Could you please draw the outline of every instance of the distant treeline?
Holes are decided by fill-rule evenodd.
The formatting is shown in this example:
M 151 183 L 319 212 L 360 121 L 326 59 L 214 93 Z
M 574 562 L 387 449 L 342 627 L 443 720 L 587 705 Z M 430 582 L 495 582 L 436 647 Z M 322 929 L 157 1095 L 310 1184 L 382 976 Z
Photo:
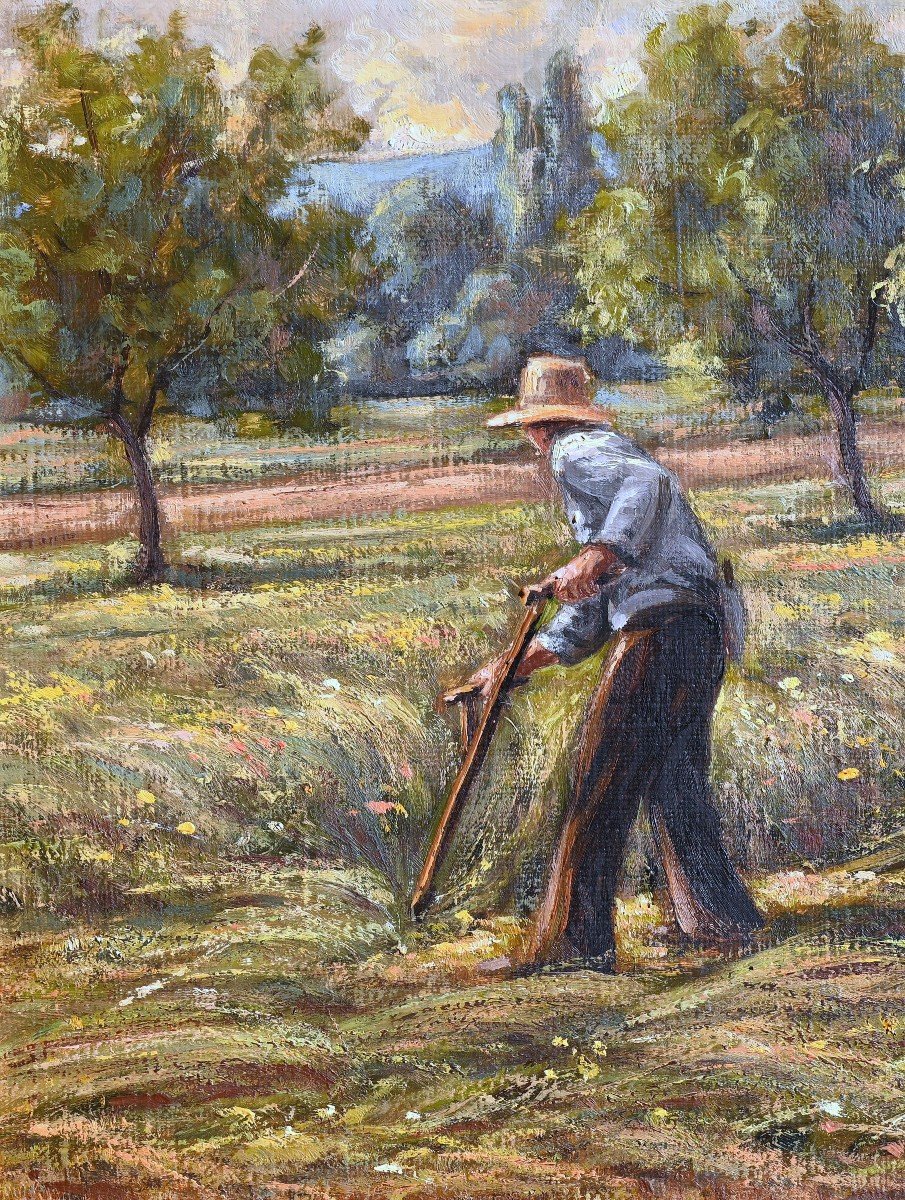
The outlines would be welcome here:
M 365 393 L 483 388 L 510 389 L 528 352 L 582 353 L 581 336 L 572 315 L 580 292 L 560 246 L 565 225 L 587 207 L 612 175 L 616 166 L 595 126 L 578 59 L 561 50 L 547 62 L 542 94 L 534 101 L 520 83 L 508 84 L 498 95 L 499 124 L 490 149 L 487 184 L 470 200 L 439 174 L 418 174 L 403 180 L 378 200 L 360 230 L 374 271 L 355 314 L 328 345 L 328 360 L 346 386 Z M 589 349 L 598 369 L 609 377 L 649 375 L 659 369 L 650 355 L 633 352 L 620 337 Z

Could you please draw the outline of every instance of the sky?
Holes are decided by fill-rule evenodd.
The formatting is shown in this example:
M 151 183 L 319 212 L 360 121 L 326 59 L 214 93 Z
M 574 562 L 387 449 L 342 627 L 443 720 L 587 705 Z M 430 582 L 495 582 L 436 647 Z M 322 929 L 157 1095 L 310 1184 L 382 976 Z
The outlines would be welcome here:
M 324 59 L 354 108 L 375 126 L 367 151 L 373 155 L 448 150 L 477 144 L 490 138 L 496 125 L 496 93 L 503 84 L 519 80 L 536 92 L 547 57 L 563 45 L 575 49 L 583 58 L 594 101 L 631 89 L 639 79 L 638 54 L 647 30 L 687 4 L 685 0 L 663 0 L 657 5 L 635 4 L 622 0 L 77 0 L 90 32 L 109 37 L 133 23 L 161 27 L 174 6 L 187 12 L 191 34 L 212 44 L 232 70 L 240 73 L 254 47 L 266 41 L 283 48 L 299 38 L 313 21 L 329 31 Z M 895 47 L 905 50 L 905 5 L 899 0 L 873 0 L 864 6 L 876 17 Z M 740 15 L 769 15 L 780 19 L 791 11 L 794 0 L 736 0 Z M 26 6 L 27 0 L 0 0 L 0 11 L 13 12 Z

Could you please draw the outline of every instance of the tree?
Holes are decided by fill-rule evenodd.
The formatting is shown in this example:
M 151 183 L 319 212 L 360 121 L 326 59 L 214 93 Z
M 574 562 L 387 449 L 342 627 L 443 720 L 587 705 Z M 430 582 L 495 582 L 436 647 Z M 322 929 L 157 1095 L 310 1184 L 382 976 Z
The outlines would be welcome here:
M 544 233 L 544 217 L 542 191 L 543 170 L 542 133 L 530 97 L 522 84 L 509 84 L 498 94 L 499 126 L 493 138 L 493 156 L 496 172 L 496 203 L 497 217 L 509 249 L 514 252 L 536 243 Z
M 600 171 L 593 147 L 593 125 L 580 63 L 566 51 L 560 50 L 551 57 L 546 66 L 544 88 L 540 106 L 540 123 L 543 135 L 545 192 L 544 203 L 547 221 L 551 226 L 562 215 L 574 216 L 592 200 L 599 182 Z
M 734 25 L 728 5 L 699 8 L 652 32 L 646 44 L 646 88 L 608 106 L 602 130 L 617 159 L 619 176 L 573 224 L 570 242 L 583 295 L 576 316 L 586 333 L 623 334 L 667 357 L 696 357 L 748 399 L 806 388 L 823 396 L 836 426 L 841 466 L 860 517 L 871 526 L 889 520 L 871 495 L 857 439 L 855 397 L 875 380 L 889 378 L 897 320 L 886 263 L 905 233 L 903 58 L 883 45 L 867 17 L 818 0 L 773 35 L 757 22 Z
M 486 254 L 488 233 L 478 216 L 443 183 L 425 176 L 416 176 L 399 183 L 376 205 L 367 226 L 382 296 L 410 333 L 424 321 L 435 317 L 453 298 L 464 280 Z
M 543 92 L 538 102 L 534 104 L 522 84 L 505 86 L 498 95 L 499 125 L 492 144 L 497 186 L 496 213 L 509 250 L 515 253 L 539 245 L 549 234 L 558 218 L 564 214 L 573 216 L 592 199 L 600 179 L 592 144 L 592 125 L 579 62 L 567 52 L 560 49 L 546 63 Z
M 488 255 L 491 238 L 489 225 L 482 215 L 474 212 L 443 183 L 430 177 L 418 176 L 400 182 L 376 205 L 367 223 L 369 248 L 374 266 L 374 285 L 367 299 L 368 315 L 379 325 L 379 338 L 369 339 L 379 361 L 373 362 L 374 373 L 387 385 L 397 384 L 419 367 L 420 358 L 412 343 L 421 328 L 433 322 L 453 301 L 462 284 Z
M 517 379 L 519 366 L 525 356 L 525 343 L 544 316 L 550 298 L 536 289 L 526 286 L 523 279 L 504 269 L 475 271 L 467 280 L 450 308 L 420 330 L 410 343 L 409 355 L 416 370 L 443 370 L 460 385 L 473 386 L 478 383 L 510 388 Z
M 580 64 L 565 51 L 557 51 L 546 64 L 542 97 L 534 103 L 522 85 L 508 85 L 498 95 L 500 118 L 492 149 L 496 188 L 493 207 L 497 236 L 488 231 L 480 240 L 470 275 L 462 276 L 463 254 L 457 260 L 458 271 L 443 269 L 437 272 L 440 283 L 432 290 L 432 312 L 421 311 L 419 325 L 408 343 L 408 359 L 414 371 L 439 373 L 454 386 L 511 387 L 524 356 L 535 351 L 573 352 L 578 348 L 575 333 L 563 320 L 575 298 L 574 278 L 559 253 L 551 253 L 553 229 L 563 216 L 574 216 L 594 197 L 599 179 Z M 428 224 L 439 206 L 435 203 L 427 208 Z M 430 228 L 424 242 L 431 244 Z
M 163 35 L 142 34 L 125 53 L 88 46 L 71 3 L 51 3 L 18 24 L 15 35 L 25 81 L 4 98 L 0 121 L 0 356 L 26 383 L 44 418 L 102 428 L 123 443 L 140 504 L 138 578 L 156 581 L 165 570 L 158 503 L 147 443 L 157 413 L 203 387 L 224 403 L 263 403 L 260 379 L 270 379 L 270 399 L 298 387 L 317 362 L 305 335 L 354 289 L 354 239 L 341 218 L 321 208 L 283 215 L 279 207 L 298 161 L 324 152 L 356 148 L 367 131 L 361 122 L 339 114 L 316 65 L 322 34 L 315 26 L 286 56 L 266 46 L 253 54 L 244 83 L 228 90 L 218 76 L 211 49 L 190 45 L 178 14 Z

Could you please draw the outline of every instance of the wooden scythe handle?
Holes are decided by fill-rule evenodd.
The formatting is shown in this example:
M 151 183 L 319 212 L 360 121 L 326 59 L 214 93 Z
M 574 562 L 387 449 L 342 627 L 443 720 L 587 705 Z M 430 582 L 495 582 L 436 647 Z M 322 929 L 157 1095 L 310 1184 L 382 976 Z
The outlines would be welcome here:
M 483 712 L 468 746 L 461 766 L 450 788 L 446 802 L 435 823 L 422 869 L 414 888 L 411 905 L 413 917 L 418 917 L 430 904 L 433 879 L 457 825 L 469 790 L 484 762 L 501 713 L 503 699 L 510 685 L 524 650 L 540 623 L 550 591 L 538 585 L 533 585 L 522 590 L 520 597 L 526 609 L 513 641 L 501 660 L 500 667 L 486 700 Z M 446 701 L 457 702 L 474 695 L 476 690 L 466 685 L 447 694 Z

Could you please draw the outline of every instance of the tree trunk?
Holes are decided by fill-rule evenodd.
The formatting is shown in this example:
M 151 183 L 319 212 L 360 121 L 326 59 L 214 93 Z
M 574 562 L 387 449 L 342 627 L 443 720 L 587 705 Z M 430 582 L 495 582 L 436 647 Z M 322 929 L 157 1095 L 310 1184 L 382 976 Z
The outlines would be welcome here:
M 891 517 L 884 509 L 876 504 L 871 494 L 857 437 L 857 431 L 851 393 L 842 390 L 834 384 L 824 380 L 823 387 L 828 406 L 836 426 L 840 461 L 856 509 L 867 526 L 877 527 L 888 523 Z
M 122 440 L 132 473 L 139 504 L 139 532 L 140 550 L 136 564 L 137 581 L 141 583 L 153 583 L 161 581 L 166 571 L 166 563 L 162 549 L 160 509 L 155 484 L 147 451 L 146 437 L 137 433 L 125 417 L 117 417 L 112 424 L 115 433 Z

